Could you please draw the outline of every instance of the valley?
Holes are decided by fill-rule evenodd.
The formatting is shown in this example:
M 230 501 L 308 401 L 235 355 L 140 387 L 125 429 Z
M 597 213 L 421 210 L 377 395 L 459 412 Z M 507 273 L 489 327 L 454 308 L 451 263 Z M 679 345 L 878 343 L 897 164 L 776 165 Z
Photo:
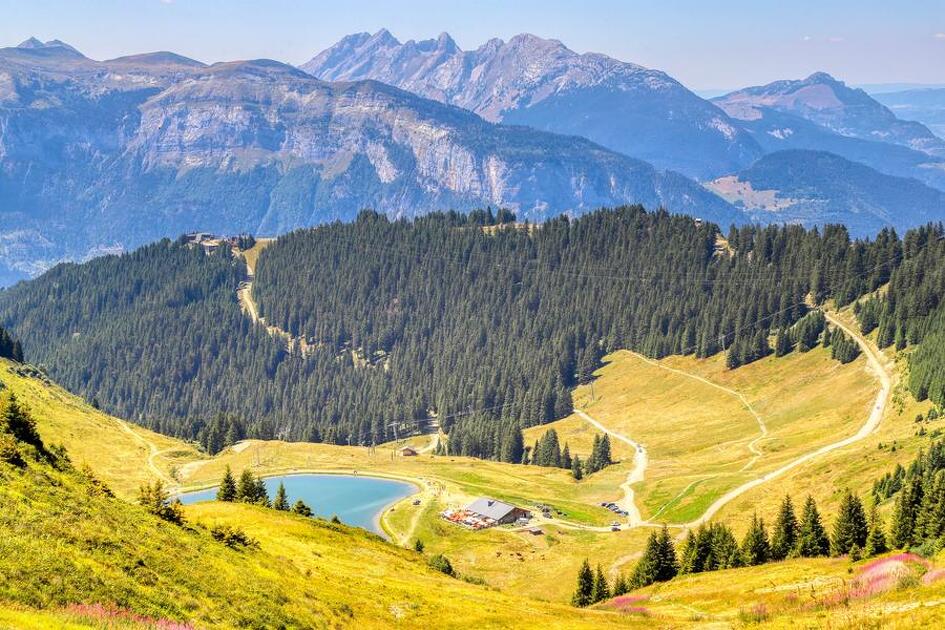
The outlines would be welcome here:
M 6 11 L 0 54 L 0 630 L 603 629 L 613 628 L 898 630 L 945 627 L 945 67 L 942 14 L 930 5 L 872 6 L 633 3 L 300 3 L 84 3 L 36 0 Z

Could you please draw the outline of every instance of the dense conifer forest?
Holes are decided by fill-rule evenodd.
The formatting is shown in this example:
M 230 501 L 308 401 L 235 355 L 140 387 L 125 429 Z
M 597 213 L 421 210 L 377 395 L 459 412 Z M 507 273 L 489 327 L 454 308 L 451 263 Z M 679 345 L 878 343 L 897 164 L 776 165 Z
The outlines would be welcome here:
M 726 350 L 733 368 L 775 351 L 783 353 L 815 342 L 825 326 L 814 306 L 832 300 L 844 305 L 885 285 L 894 276 L 887 295 L 859 311 L 876 310 L 877 325 L 901 329 L 906 344 L 933 334 L 933 322 L 943 292 L 941 226 L 910 232 L 903 242 L 887 230 L 872 241 L 852 241 L 843 226 L 810 231 L 796 226 L 743 227 L 720 233 L 717 227 L 688 217 L 624 206 L 571 219 L 562 216 L 535 227 L 514 224 L 509 213 L 434 214 L 411 221 L 394 221 L 367 211 L 351 224 L 336 223 L 286 235 L 261 253 L 252 293 L 266 321 L 308 341 L 309 351 L 289 350 L 241 312 L 235 292 L 245 277 L 245 264 L 226 249 L 211 254 L 167 239 L 126 255 L 58 266 L 40 278 L 0 293 L 0 321 L 28 348 L 27 360 L 46 365 L 55 379 L 109 411 L 169 434 L 199 439 L 212 451 L 239 437 L 282 438 L 357 444 L 381 443 L 436 420 L 452 434 L 450 452 L 520 461 L 523 447 L 518 429 L 558 419 L 571 411 L 570 389 L 589 378 L 607 352 L 627 347 L 657 358 L 675 353 L 707 356 Z M 917 374 L 941 372 L 942 361 L 923 346 L 916 354 Z M 913 283 L 907 274 L 937 262 L 938 268 Z M 837 359 L 848 359 L 851 351 L 841 348 Z

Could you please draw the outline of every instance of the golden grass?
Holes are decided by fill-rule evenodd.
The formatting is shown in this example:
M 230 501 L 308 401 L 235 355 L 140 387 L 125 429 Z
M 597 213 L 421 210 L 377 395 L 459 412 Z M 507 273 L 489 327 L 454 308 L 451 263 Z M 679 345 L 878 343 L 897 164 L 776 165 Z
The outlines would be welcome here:
M 257 238 L 254 246 L 246 250 L 242 250 L 241 253 L 249 269 L 254 273 L 259 256 L 263 250 L 271 244 L 276 239 L 272 238 Z
M 752 613 L 765 617 L 762 627 L 783 628 L 899 628 L 940 627 L 945 618 L 945 582 L 940 580 L 927 584 L 902 584 L 887 591 L 849 599 L 837 596 L 849 587 L 869 560 L 851 564 L 846 557 L 792 560 L 750 567 L 683 576 L 636 591 L 630 595 L 635 601 L 629 603 L 639 611 L 645 610 L 652 625 L 658 627 L 743 627 L 752 625 Z M 614 604 L 604 603 L 599 608 L 612 609 Z M 940 558 L 934 566 L 943 565 Z
M 198 460 L 202 457 L 196 449 L 188 444 L 123 421 L 96 410 L 80 398 L 71 394 L 54 384 L 46 384 L 43 380 L 17 374 L 17 366 L 6 360 L 0 360 L 0 381 L 29 407 L 37 422 L 41 437 L 47 443 L 64 445 L 76 466 L 88 465 L 121 496 L 128 497 L 133 496 L 141 484 L 161 477 L 170 484 L 175 467 L 185 462 Z M 155 468 L 150 467 L 149 461 L 154 462 Z
M 827 350 L 819 348 L 807 353 L 794 353 L 782 358 L 770 357 L 735 370 L 726 369 L 723 355 L 701 360 L 691 357 L 670 357 L 656 364 L 625 350 L 608 356 L 591 393 L 589 385 L 577 388 L 574 403 L 608 428 L 645 444 L 650 460 L 645 479 L 636 489 L 643 517 L 674 522 L 688 522 L 698 517 L 713 500 L 733 487 L 817 447 L 853 433 L 865 419 L 877 386 L 864 369 L 864 358 L 844 366 L 831 359 Z M 762 455 L 756 460 L 748 445 L 762 434 L 757 421 L 736 393 L 741 393 L 766 424 L 769 436 L 756 444 Z M 575 415 L 547 426 L 561 427 L 559 433 L 570 438 L 582 421 Z M 628 458 L 627 450 L 621 449 L 617 456 Z

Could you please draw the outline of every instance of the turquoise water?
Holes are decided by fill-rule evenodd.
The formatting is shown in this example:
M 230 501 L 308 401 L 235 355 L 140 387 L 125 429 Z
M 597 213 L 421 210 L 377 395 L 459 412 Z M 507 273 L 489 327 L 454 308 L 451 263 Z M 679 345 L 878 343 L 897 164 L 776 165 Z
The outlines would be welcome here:
M 301 498 L 317 515 L 328 519 L 336 514 L 342 522 L 383 535 L 378 523 L 379 516 L 387 506 L 416 492 L 416 487 L 405 482 L 366 476 L 311 474 L 298 474 L 264 479 L 270 499 L 274 498 L 280 482 L 284 483 L 290 504 Z M 215 499 L 217 488 L 182 494 L 179 499 L 186 504 Z

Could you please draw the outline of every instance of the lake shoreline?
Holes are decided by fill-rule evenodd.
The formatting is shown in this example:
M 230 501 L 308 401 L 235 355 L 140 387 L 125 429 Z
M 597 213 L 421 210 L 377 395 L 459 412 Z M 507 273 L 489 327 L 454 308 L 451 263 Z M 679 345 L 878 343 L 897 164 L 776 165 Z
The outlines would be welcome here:
M 294 468 L 284 471 L 268 471 L 258 477 L 264 481 L 282 478 L 297 477 L 336 477 L 357 480 L 361 479 L 391 482 L 396 482 L 405 486 L 408 492 L 385 503 L 372 514 L 370 521 L 370 527 L 352 523 L 345 523 L 353 527 L 359 527 L 379 536 L 389 542 L 393 542 L 393 537 L 384 527 L 382 521 L 383 515 L 396 505 L 413 497 L 422 492 L 423 488 L 421 480 L 411 477 L 381 473 L 364 473 L 354 470 L 338 470 L 298 469 Z M 209 491 L 219 487 L 219 483 L 202 485 L 178 490 L 172 498 L 179 499 L 185 496 Z M 331 518 L 323 514 L 320 518 Z M 203 500 L 215 500 L 210 498 Z

